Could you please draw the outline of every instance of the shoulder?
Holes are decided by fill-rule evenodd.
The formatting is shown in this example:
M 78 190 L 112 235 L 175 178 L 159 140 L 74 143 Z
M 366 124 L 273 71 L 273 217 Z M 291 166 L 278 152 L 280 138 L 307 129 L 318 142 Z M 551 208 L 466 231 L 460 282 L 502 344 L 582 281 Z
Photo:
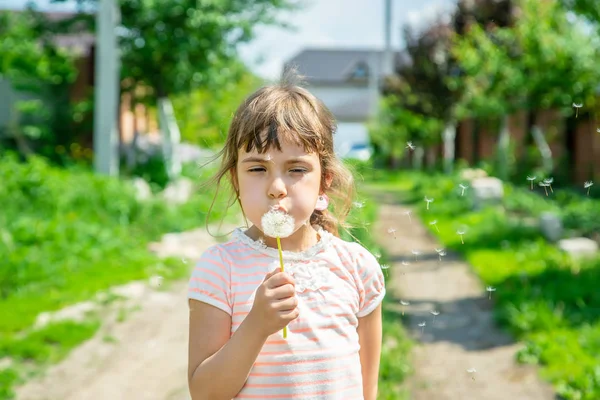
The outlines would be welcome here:
M 340 238 L 336 237 L 332 241 L 333 247 L 341 258 L 352 263 L 354 265 L 366 265 L 364 264 L 379 266 L 377 258 L 366 248 L 361 243 L 346 241 Z

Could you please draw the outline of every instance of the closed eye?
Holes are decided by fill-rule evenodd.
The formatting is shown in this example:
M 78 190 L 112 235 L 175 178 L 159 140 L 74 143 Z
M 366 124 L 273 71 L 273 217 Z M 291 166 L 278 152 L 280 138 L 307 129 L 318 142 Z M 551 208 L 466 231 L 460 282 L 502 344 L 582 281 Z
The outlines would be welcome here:
M 256 168 L 252 168 L 247 171 L 249 172 L 262 172 L 267 170 L 263 167 L 254 167 Z
M 301 168 L 296 168 L 298 169 L 292 169 L 291 172 L 298 173 L 304 173 L 309 172 L 305 169 Z

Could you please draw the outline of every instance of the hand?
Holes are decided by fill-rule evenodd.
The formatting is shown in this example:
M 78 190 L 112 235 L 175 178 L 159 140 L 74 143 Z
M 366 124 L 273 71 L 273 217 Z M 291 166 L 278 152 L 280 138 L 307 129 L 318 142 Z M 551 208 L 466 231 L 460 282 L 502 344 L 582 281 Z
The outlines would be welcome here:
M 292 277 L 285 272 L 281 272 L 279 268 L 267 274 L 257 290 L 252 308 L 247 317 L 257 329 L 259 329 L 267 336 L 272 334 L 281 330 L 300 315 L 297 307 L 298 301 L 295 295 L 295 283 Z

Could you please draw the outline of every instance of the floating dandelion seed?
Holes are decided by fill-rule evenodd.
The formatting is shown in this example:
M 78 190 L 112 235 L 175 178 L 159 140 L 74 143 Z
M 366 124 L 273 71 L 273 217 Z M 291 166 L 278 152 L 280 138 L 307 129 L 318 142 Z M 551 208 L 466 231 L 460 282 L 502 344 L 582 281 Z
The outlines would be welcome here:
M 189 263 L 188 262 L 187 259 L 183 258 L 181 258 L 181 261 L 185 264 Z
M 533 190 L 533 182 L 538 178 L 535 176 L 527 176 L 527 180 L 530 181 L 531 190 Z
M 406 301 L 400 300 L 400 304 L 402 305 L 402 314 L 404 317 L 405 310 L 404 312 L 404 307 L 408 306 L 409 304 L 410 306 L 410 302 Z
M 409 220 L 409 222 L 412 222 L 411 215 L 411 211 L 409 210 L 407 210 L 403 213 L 408 216 Z
M 578 112 L 579 108 L 580 108 L 584 105 L 581 103 L 573 103 L 572 105 L 576 110 L 576 119 L 578 116 Z
M 587 189 L 587 194 L 589 197 L 590 189 L 593 185 L 593 182 L 591 181 L 586 181 L 584 184 L 584 189 Z
M 353 202 L 353 206 L 358 209 L 360 209 L 364 207 L 365 203 L 363 202 Z
M 464 244 L 464 242 L 463 235 L 467 232 L 464 229 L 462 230 L 457 230 L 456 232 L 461 238 L 461 243 Z
M 379 252 L 375 252 L 374 255 L 377 259 L 381 258 L 381 254 Z
M 396 229 L 394 228 L 389 228 L 387 232 L 390 234 L 393 234 L 395 240 L 396 238 Z
M 424 200 L 427 204 L 427 210 L 429 210 L 429 204 L 435 200 L 432 198 L 425 197 Z
M 547 186 L 549 186 L 552 193 L 553 193 L 552 184 L 554 180 L 551 176 L 550 178 L 547 178 L 542 181 L 547 184 L 549 185 Z
M 406 147 L 407 148 L 411 150 L 414 150 L 415 148 L 415 147 L 411 141 L 408 141 Z
M 486 290 L 489 294 L 489 299 L 491 299 L 491 296 L 492 292 L 496 291 L 496 288 L 492 287 L 493 286 L 490 286 L 486 287 Z
M 547 187 L 551 185 L 548 184 L 543 182 L 539 182 L 538 185 L 542 187 L 544 187 L 545 193 L 547 197 L 548 195 Z
M 462 183 L 460 183 L 459 186 L 461 189 L 461 196 L 464 196 L 464 193 L 465 191 L 469 186 Z
M 437 226 L 437 222 L 439 221 L 436 220 L 434 220 L 429 223 L 429 224 L 434 226 L 439 234 L 439 232 L 440 232 Z
M 411 250 L 411 252 L 415 257 L 415 261 L 418 261 L 418 256 L 421 252 L 417 250 L 413 250 L 415 249 Z
M 471 374 L 472 380 L 475 380 L 475 373 L 477 372 L 475 368 L 471 368 L 466 371 L 470 374 Z
M 292 216 L 277 209 L 273 208 L 270 211 L 264 214 L 261 220 L 262 229 L 265 235 L 276 238 L 278 247 L 280 265 L 280 269 L 283 273 L 284 269 L 283 257 L 280 239 L 290 236 L 294 231 L 295 225 L 295 221 Z M 283 327 L 283 339 L 287 338 L 287 327 Z
M 597 133 L 600 133 L 600 128 L 597 128 Z
M 424 327 L 426 326 L 426 322 L 424 321 L 418 324 L 418 326 L 422 328 L 422 335 L 424 332 Z
M 407 261 L 403 261 L 400 263 L 404 266 L 409 266 L 410 264 L 411 263 Z
M 429 312 L 433 315 L 433 317 L 432 326 L 435 322 L 435 317 L 439 315 L 440 313 L 439 311 L 435 310 Z
M 442 257 L 446 256 L 447 253 L 446 252 L 444 249 L 437 249 L 437 248 L 435 249 L 438 254 L 439 259 L 440 263 L 442 261 Z
M 383 270 L 387 277 L 387 270 L 391 267 L 387 264 L 383 264 L 381 265 L 380 266 L 382 270 Z

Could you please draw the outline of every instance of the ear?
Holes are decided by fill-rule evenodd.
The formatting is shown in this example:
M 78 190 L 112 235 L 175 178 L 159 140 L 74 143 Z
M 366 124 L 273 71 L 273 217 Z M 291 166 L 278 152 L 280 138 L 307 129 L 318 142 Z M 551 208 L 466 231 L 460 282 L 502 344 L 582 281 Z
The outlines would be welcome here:
M 327 172 L 324 177 L 324 186 L 322 189 L 323 192 L 328 189 L 329 189 L 332 183 L 333 179 L 333 175 L 331 172 Z

